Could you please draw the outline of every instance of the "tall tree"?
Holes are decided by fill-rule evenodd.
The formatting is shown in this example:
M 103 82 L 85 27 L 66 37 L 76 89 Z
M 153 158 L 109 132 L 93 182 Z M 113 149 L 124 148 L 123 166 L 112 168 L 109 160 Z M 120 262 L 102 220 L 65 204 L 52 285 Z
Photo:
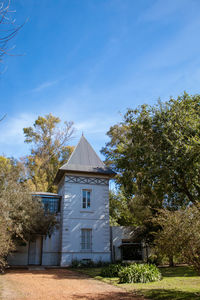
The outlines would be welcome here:
M 171 209 L 176 209 L 189 203 L 194 203 L 200 199 L 200 172 L 199 174 L 200 163 L 200 95 L 190 96 L 185 93 L 176 99 L 171 99 L 165 103 L 160 103 L 153 107 L 146 105 L 142 105 L 138 109 L 134 110 L 129 109 L 125 115 L 122 122 L 110 128 L 108 135 L 110 140 L 102 151 L 105 154 L 107 163 L 111 165 L 118 174 L 117 178 L 117 182 L 125 194 L 129 206 L 132 210 L 135 216 L 141 224 L 148 220 L 154 215 L 158 208 L 167 207 Z
M 66 146 L 67 143 L 73 135 L 74 130 L 72 122 L 64 122 L 64 126 L 62 128 L 58 126 L 60 122 L 59 118 L 52 115 L 53 114 L 49 114 L 44 117 L 39 116 L 34 123 L 33 127 L 24 128 L 25 142 L 32 144 L 31 154 L 25 158 L 25 164 L 27 168 L 29 180 L 28 180 L 31 190 L 38 191 L 46 191 L 53 192 L 56 190 L 53 184 L 54 179 L 57 171 L 59 167 L 67 161 L 73 149 L 73 147 Z

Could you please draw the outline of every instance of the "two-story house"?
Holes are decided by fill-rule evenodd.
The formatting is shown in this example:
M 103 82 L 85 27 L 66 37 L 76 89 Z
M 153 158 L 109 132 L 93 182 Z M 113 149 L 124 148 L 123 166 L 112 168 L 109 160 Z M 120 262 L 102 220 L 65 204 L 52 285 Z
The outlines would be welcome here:
M 58 194 L 46 193 L 42 192 L 33 194 L 41 197 L 44 204 L 51 212 L 57 212 L 60 224 L 59 228 L 55 230 L 51 237 L 36 236 L 31 239 L 28 244 L 19 247 L 9 258 L 10 265 L 56 265 L 65 266 L 70 265 L 73 260 L 82 260 L 105 261 L 107 262 L 111 260 L 110 241 L 109 210 L 109 181 L 115 174 L 111 169 L 106 167 L 95 152 L 84 136 L 82 136 L 67 163 L 58 170 L 55 181 L 58 186 Z

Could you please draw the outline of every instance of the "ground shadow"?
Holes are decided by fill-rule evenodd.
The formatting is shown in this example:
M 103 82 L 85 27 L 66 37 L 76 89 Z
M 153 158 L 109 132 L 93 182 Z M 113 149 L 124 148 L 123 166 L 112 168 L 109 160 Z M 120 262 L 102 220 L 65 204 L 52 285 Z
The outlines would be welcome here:
M 191 267 L 186 266 L 179 266 L 175 267 L 160 267 L 160 270 L 163 276 L 166 277 L 192 277 L 199 276 L 197 272 Z
M 6 270 L 5 274 L 10 274 L 8 273 L 17 274 L 32 274 L 30 275 L 38 274 L 43 275 L 43 278 L 47 278 L 50 277 L 54 279 L 60 280 L 65 279 L 74 279 L 83 280 L 87 278 L 91 278 L 91 276 L 72 270 L 66 268 L 44 269 L 38 270 L 30 269 L 32 270 L 24 269 L 13 269 L 11 268 Z
M 137 296 L 131 293 L 123 292 L 113 292 L 111 293 L 91 294 L 87 294 L 81 295 L 79 294 L 70 296 L 70 300 L 144 300 L 144 298 L 142 297 Z
M 144 291 L 146 296 L 148 299 L 161 300 L 175 299 L 178 300 L 199 300 L 200 298 L 200 293 L 188 292 L 176 290 L 170 289 L 154 289 L 150 290 L 146 290 Z

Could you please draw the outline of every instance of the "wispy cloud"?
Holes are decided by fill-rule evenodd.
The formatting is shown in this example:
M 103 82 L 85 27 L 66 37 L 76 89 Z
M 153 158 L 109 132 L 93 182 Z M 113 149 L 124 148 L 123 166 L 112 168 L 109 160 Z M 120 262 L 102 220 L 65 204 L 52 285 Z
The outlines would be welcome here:
M 40 92 L 58 83 L 59 81 L 60 80 L 56 80 L 52 81 L 47 81 L 42 83 L 30 91 L 33 92 Z
M 188 1 L 186 0 L 166 1 L 160 0 L 156 0 L 158 1 L 155 1 L 153 5 L 152 5 L 139 17 L 139 21 L 153 22 L 156 21 L 163 21 L 168 17 L 171 15 L 172 15 L 178 11 L 183 10 L 185 5 L 188 5 Z M 193 0 L 189 0 L 190 4 L 192 4 Z

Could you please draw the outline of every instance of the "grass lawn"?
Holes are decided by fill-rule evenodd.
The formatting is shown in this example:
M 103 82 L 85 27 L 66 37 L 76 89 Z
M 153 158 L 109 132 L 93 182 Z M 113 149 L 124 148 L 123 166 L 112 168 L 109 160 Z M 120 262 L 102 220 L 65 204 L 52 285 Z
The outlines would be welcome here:
M 200 278 L 197 274 L 192 268 L 188 267 L 176 267 L 172 268 L 167 267 L 163 268 L 160 268 L 163 277 L 161 281 L 150 283 L 143 284 L 139 283 L 135 284 L 118 284 L 118 278 L 104 278 L 100 276 L 101 268 L 81 268 L 77 270 L 97 279 L 101 280 L 105 282 L 113 284 L 126 289 L 128 291 L 134 290 L 138 295 L 144 295 L 146 298 L 158 300 L 162 299 L 171 299 L 178 300 L 182 299 L 195 300 L 200 299 Z

